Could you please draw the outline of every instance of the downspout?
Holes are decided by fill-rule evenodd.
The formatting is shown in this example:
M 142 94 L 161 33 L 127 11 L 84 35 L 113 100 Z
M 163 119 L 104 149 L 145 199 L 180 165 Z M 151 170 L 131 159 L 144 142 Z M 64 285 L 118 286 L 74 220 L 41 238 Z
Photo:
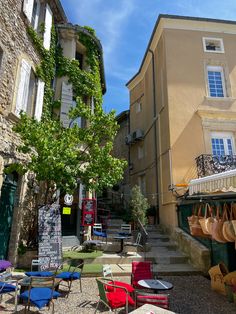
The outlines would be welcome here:
M 153 85 L 153 111 L 154 129 L 154 153 L 155 169 L 155 173 L 156 189 L 156 193 L 157 217 L 157 223 L 159 224 L 160 219 L 159 214 L 159 198 L 160 196 L 158 192 L 158 168 L 157 161 L 158 163 L 157 152 L 157 129 L 156 120 L 157 122 L 156 113 L 156 88 L 155 69 L 155 64 L 154 53 L 149 47 L 148 51 L 151 53 L 152 57 L 152 67 Z

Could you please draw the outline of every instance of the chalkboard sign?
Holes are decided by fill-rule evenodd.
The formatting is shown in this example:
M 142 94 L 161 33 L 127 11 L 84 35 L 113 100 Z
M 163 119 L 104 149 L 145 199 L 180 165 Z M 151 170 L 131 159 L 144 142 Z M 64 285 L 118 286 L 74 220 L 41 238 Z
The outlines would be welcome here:
M 51 205 L 47 205 L 39 208 L 38 221 L 38 252 L 40 263 L 40 270 L 45 270 L 49 268 L 49 267 L 53 269 L 57 268 L 62 262 L 62 242 L 61 227 L 61 223 L 60 206 L 57 204 L 53 204 Z

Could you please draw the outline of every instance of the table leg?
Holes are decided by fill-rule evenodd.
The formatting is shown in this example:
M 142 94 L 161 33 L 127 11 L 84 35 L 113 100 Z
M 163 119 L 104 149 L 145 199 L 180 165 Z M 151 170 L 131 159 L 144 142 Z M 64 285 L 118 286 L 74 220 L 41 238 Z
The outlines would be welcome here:
M 124 240 L 125 239 L 120 239 L 121 243 L 120 248 L 120 250 L 115 253 L 122 253 L 123 252 Z

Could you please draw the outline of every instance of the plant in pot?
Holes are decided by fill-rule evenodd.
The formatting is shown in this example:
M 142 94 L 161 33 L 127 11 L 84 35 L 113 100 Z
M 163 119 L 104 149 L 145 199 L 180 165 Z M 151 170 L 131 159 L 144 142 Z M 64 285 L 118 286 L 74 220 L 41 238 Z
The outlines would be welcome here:
M 130 203 L 132 219 L 134 223 L 134 226 L 136 226 L 139 220 L 143 225 L 146 225 L 147 222 L 147 218 L 146 214 L 147 210 L 150 206 L 147 200 L 142 193 L 139 186 L 136 185 L 132 188 L 131 193 L 131 199 Z

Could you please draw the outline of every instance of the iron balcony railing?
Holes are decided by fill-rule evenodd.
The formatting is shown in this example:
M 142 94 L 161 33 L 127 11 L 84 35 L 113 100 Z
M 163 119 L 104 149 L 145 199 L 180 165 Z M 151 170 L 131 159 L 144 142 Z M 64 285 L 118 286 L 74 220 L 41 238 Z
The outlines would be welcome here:
M 218 173 L 224 172 L 224 171 L 236 169 L 236 155 L 223 155 L 219 156 L 208 154 L 202 154 L 196 158 L 196 162 L 197 168 L 198 177 L 202 177 L 215 174 Z

